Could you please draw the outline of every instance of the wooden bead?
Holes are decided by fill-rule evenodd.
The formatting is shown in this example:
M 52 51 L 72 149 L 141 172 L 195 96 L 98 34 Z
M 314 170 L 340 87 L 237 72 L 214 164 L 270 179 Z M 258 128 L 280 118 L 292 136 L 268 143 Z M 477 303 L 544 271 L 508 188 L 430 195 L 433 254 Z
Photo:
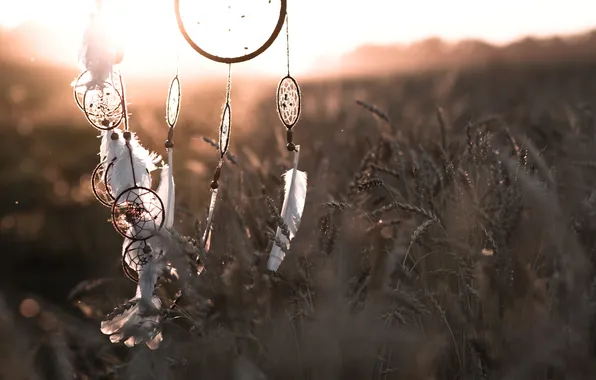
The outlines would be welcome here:
M 221 168 L 219 167 L 217 167 L 214 173 L 213 180 L 214 182 L 218 182 L 218 181 L 220 177 L 221 172 Z

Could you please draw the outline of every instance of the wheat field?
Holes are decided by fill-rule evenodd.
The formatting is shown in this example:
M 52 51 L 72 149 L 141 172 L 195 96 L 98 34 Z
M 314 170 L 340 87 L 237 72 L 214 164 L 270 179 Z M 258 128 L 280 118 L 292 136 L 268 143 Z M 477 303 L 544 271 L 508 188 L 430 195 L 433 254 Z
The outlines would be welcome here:
M 176 132 L 176 239 L 174 259 L 185 291 L 178 304 L 165 314 L 164 341 L 158 351 L 112 344 L 99 330 L 99 321 L 132 294 L 135 285 L 122 275 L 120 239 L 108 222 L 109 210 L 96 203 L 90 188 L 90 175 L 97 162 L 98 136 L 74 105 L 69 84 L 77 73 L 59 68 L 3 64 L 0 77 L 0 243 L 3 261 L 0 278 L 0 379 L 10 379 L 592 379 L 596 374 L 596 272 L 594 268 L 596 213 L 595 68 L 592 62 L 490 64 L 482 67 L 389 74 L 379 77 L 303 80 L 303 112 L 293 138 L 301 145 L 301 166 L 309 175 L 309 189 L 301 228 L 278 274 L 267 273 L 266 265 L 282 197 L 281 174 L 291 166 L 291 157 L 285 148 L 285 132 L 275 112 L 275 79 L 235 81 L 232 145 L 223 171 L 210 251 L 207 255 L 195 246 L 207 213 L 210 176 L 219 156 L 208 140 L 216 140 L 223 96 L 224 81 L 206 84 L 182 78 L 183 104 Z M 148 148 L 162 153 L 166 132 L 164 107 L 168 84 L 166 79 L 146 89 L 139 83 L 130 82 L 131 125 Z M 201 255 L 202 274 L 196 277 L 196 254 Z M 167 299 L 172 291 L 166 283 L 158 291 Z

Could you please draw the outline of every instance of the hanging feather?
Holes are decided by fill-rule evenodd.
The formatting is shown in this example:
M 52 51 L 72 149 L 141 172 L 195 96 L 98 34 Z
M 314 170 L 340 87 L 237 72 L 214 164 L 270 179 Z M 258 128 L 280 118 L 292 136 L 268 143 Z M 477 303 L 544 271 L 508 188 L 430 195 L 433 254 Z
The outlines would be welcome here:
M 161 306 L 161 302 L 159 298 L 153 295 L 158 278 L 163 272 L 165 268 L 163 257 L 163 249 L 160 239 L 153 237 L 145 241 L 135 241 L 128 239 L 124 240 L 122 253 L 126 264 L 139 274 L 139 280 L 135 296 L 126 303 L 133 306 L 121 311 L 112 313 L 101 324 L 101 332 L 110 336 L 110 340 L 114 343 L 123 342 L 130 347 L 144 342 L 152 349 L 157 348 L 162 339 L 160 324 L 159 310 Z
M 294 166 L 283 175 L 284 181 L 284 188 L 285 194 L 281 213 L 281 217 L 286 225 L 289 237 L 285 235 L 280 227 L 277 228 L 275 240 L 270 255 L 267 266 L 269 270 L 276 271 L 285 257 L 285 252 L 290 248 L 290 242 L 295 236 L 299 227 L 305 203 L 307 188 L 307 173 L 297 170 L 299 159 L 299 146 L 297 144 L 294 155 Z M 277 244 L 284 245 L 281 247 Z
M 168 181 L 168 188 L 166 200 L 167 200 L 165 205 L 167 214 L 166 215 L 165 224 L 164 222 L 166 228 L 172 228 L 174 223 L 175 207 L 175 187 L 173 171 L 173 149 L 168 149 L 168 169 L 167 173 Z M 162 175 L 162 180 L 164 177 Z
M 98 154 L 100 157 L 100 162 L 106 162 L 110 150 L 116 149 L 119 145 L 117 141 L 115 142 L 109 138 L 113 131 L 102 130 L 99 137 L 101 140 L 100 145 L 100 149 Z M 116 153 L 112 153 L 111 156 L 116 156 Z
M 161 181 L 157 192 L 161 199 L 165 199 L 165 221 L 164 226 L 167 228 L 172 228 L 174 220 L 174 215 L 175 187 L 173 173 L 173 149 L 174 145 L 172 140 L 175 126 L 177 122 L 180 111 L 181 91 L 181 85 L 177 73 L 170 85 L 166 105 L 166 121 L 168 125 L 168 137 L 165 143 L 168 155 L 168 164 L 162 168 Z
M 164 237 L 155 235 L 145 241 L 136 241 L 125 238 L 123 244 L 123 254 L 125 264 L 139 274 L 139 282 L 136 296 L 133 300 L 138 302 L 135 306 L 121 314 L 102 322 L 102 332 L 109 335 L 112 342 L 124 341 L 127 346 L 132 346 L 144 342 L 152 349 L 157 348 L 163 337 L 161 331 L 150 339 L 145 339 L 147 334 L 157 329 L 156 325 L 158 321 L 151 311 L 161 306 L 153 295 L 158 278 L 166 271 L 176 274 L 175 268 L 168 268 L 165 264 L 164 256 L 165 254 Z M 165 219 L 164 226 L 169 229 L 173 226 L 174 202 L 175 194 L 173 176 L 169 165 L 164 165 L 162 169 L 160 183 L 156 192 L 159 197 L 166 200 L 164 214 Z M 132 336 L 126 336 L 123 331 L 129 330 L 134 328 L 136 332 L 132 333 Z M 142 316 L 149 311 L 149 317 Z
M 121 157 L 125 152 L 126 146 L 122 143 L 121 139 L 123 131 L 119 129 L 112 130 L 102 130 L 100 137 L 101 139 L 99 155 L 100 157 L 100 162 L 104 163 L 104 173 L 107 169 L 107 165 L 112 164 L 117 157 Z M 118 138 L 113 138 L 113 133 L 118 133 Z
M 211 196 L 209 208 L 208 212 L 208 216 L 204 233 L 203 232 L 202 244 L 206 251 L 209 251 L 209 246 L 210 236 L 212 229 L 212 221 L 213 217 L 218 193 L 218 188 L 214 189 L 211 189 Z
M 163 261 L 155 257 L 158 253 L 153 250 L 148 254 L 146 263 L 140 267 L 139 280 L 139 286 L 141 295 L 140 298 L 140 302 L 142 309 L 147 310 L 151 309 L 152 307 L 151 301 L 154 293 L 158 278 L 165 267 L 162 265 Z
M 157 163 L 161 160 L 161 156 L 155 153 L 150 152 L 141 146 L 135 134 L 131 133 L 130 141 L 127 142 L 123 135 L 124 133 L 119 129 L 112 130 L 119 135 L 112 141 L 112 133 L 108 132 L 109 138 L 111 142 L 107 142 L 108 146 L 106 150 L 107 159 L 106 162 L 113 164 L 107 175 L 107 181 L 115 196 L 127 189 L 136 186 L 141 186 L 147 188 L 151 188 L 151 172 L 157 169 Z
M 161 174 L 160 183 L 156 192 L 159 197 L 163 200 L 165 209 L 164 212 L 164 221 L 163 228 L 173 228 L 174 219 L 175 186 L 173 175 L 170 165 L 165 164 L 161 170 Z M 172 157 L 171 149 L 168 152 L 168 159 L 171 163 Z
M 163 338 L 160 326 L 161 318 L 157 313 L 143 315 L 141 306 L 139 300 L 141 297 L 141 291 L 140 286 L 137 286 L 136 295 L 126 303 L 128 307 L 116 309 L 107 319 L 101 322 L 100 330 L 103 334 L 110 335 L 110 341 L 113 343 L 123 342 L 129 347 L 142 343 L 144 343 L 151 349 L 157 349 Z M 161 303 L 159 297 L 153 296 L 151 299 L 151 305 L 153 310 L 159 310 Z

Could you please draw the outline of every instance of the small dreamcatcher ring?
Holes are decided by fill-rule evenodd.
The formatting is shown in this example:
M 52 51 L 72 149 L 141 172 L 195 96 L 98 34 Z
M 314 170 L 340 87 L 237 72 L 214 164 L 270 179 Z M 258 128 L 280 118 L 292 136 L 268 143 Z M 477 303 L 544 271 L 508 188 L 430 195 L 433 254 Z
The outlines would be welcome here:
M 141 266 L 148 264 L 148 260 L 147 256 L 152 254 L 152 249 L 146 241 L 131 241 L 126 247 L 123 253 L 121 263 L 125 274 L 132 282 L 138 283 L 139 278 L 138 274 Z
M 103 87 L 96 85 L 93 87 L 86 89 L 82 98 L 82 103 L 79 102 L 78 96 L 75 89 L 75 99 L 90 124 L 97 129 L 102 130 L 111 130 L 119 126 L 124 118 L 124 114 L 122 108 L 122 98 L 120 93 L 113 84 L 107 81 L 103 83 Z M 113 108 L 108 110 L 103 110 L 98 114 L 89 110 L 87 105 L 89 93 L 92 91 L 103 91 L 102 96 L 104 95 L 105 89 L 108 89 L 114 93 L 118 100 Z M 93 102 L 88 107 L 94 107 Z M 109 96 L 112 95 L 108 93 L 105 95 Z M 100 109 L 103 107 L 101 104 Z
M 132 269 L 125 261 L 125 258 L 123 254 L 121 264 L 125 275 L 128 279 L 135 283 L 138 283 L 139 278 L 137 272 Z
M 145 252 L 146 247 L 147 248 L 151 249 L 146 241 L 131 241 L 126 247 L 122 255 L 121 265 L 126 276 L 133 282 L 138 283 L 139 278 L 138 273 L 138 266 L 142 265 L 143 256 L 150 253 Z M 136 263 L 137 268 L 133 268 L 127 261 L 127 257 L 132 264 L 133 260 L 140 262 Z
M 86 75 L 90 75 L 89 69 L 81 73 L 77 78 L 74 83 L 74 89 L 73 93 L 74 95 L 74 99 L 77 105 L 81 111 L 85 111 L 84 110 L 83 100 L 84 92 L 79 92 L 78 89 L 84 87 L 86 92 L 87 88 L 87 84 L 82 84 L 80 83 Z
M 85 76 L 90 75 L 90 71 L 86 70 L 80 74 L 75 81 L 73 86 L 74 90 L 73 93 L 75 102 L 81 111 L 85 109 L 83 101 L 84 92 L 79 92 L 78 89 L 84 87 L 86 92 L 88 89 L 86 84 L 82 84 L 81 82 Z M 108 81 L 103 81 L 103 85 L 108 85 L 112 87 L 114 86 Z M 99 87 L 96 83 L 92 88 Z M 89 78 L 89 83 L 91 83 L 91 78 Z M 116 91 L 118 94 L 119 96 L 119 91 Z
M 184 24 L 180 11 L 180 0 L 175 0 L 175 13 L 177 22 L 181 33 L 189 45 L 197 52 L 203 56 L 213 61 L 217 62 L 230 64 L 244 62 L 252 59 L 258 56 L 268 49 L 276 39 L 280 32 L 283 26 L 286 14 L 287 6 L 287 0 L 280 0 L 281 3 L 279 17 L 276 26 L 268 39 L 257 49 L 247 54 L 233 57 L 221 57 L 206 51 L 197 44 L 190 36 Z
M 113 161 L 108 165 L 104 172 L 102 171 L 106 162 L 102 162 L 96 166 L 91 176 L 91 185 L 94 195 L 99 202 L 103 205 L 107 207 L 112 207 L 115 199 L 112 194 L 109 186 L 107 181 L 108 175 L 109 170 L 113 167 Z
M 148 264 L 148 255 L 154 254 L 154 251 L 146 241 L 131 241 L 125 248 L 122 257 L 121 264 L 124 272 L 127 278 L 136 283 L 139 281 L 139 272 L 142 266 Z M 163 278 L 160 276 L 157 283 L 158 286 L 162 284 Z M 164 252 L 160 251 L 156 258 L 159 259 L 163 256 Z
M 287 129 L 291 129 L 297 122 L 300 116 L 301 110 L 301 93 L 298 84 L 294 78 L 287 74 L 279 83 L 276 96 L 277 108 L 280 119 L 286 127 Z
M 134 241 L 139 241 L 146 240 L 152 237 L 162 228 L 165 221 L 164 204 L 158 195 L 152 190 L 146 187 L 134 186 L 123 191 L 117 196 L 112 207 L 112 223 L 117 232 L 124 237 Z

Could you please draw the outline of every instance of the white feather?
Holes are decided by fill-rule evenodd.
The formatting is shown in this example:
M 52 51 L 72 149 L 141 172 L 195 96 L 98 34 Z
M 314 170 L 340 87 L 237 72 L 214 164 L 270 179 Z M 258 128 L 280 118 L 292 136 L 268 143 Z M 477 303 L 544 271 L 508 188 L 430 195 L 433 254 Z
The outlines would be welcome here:
M 113 140 L 109 137 L 107 153 L 107 163 L 113 162 L 113 165 L 108 172 L 107 179 L 110 186 L 115 197 L 128 188 L 135 186 L 139 186 L 151 188 L 151 177 L 150 172 L 157 168 L 156 164 L 161 160 L 161 156 L 155 153 L 150 152 L 141 146 L 136 135 L 131 132 L 131 138 L 128 143 L 130 152 L 121 130 L 114 130 L 119 136 L 118 140 Z M 100 148 L 100 154 L 104 151 Z
M 140 316 L 140 305 L 138 302 L 133 306 L 126 310 L 121 314 L 117 315 L 110 319 L 101 322 L 101 332 L 110 336 L 111 343 L 117 343 L 123 340 L 127 334 L 127 329 L 132 329 L 138 333 L 126 339 L 124 343 L 130 347 L 142 342 L 152 349 L 156 349 L 163 338 L 160 330 L 156 333 L 154 325 L 159 324 L 159 316 Z M 151 306 L 158 309 L 161 307 L 161 300 L 155 296 L 151 298 Z M 139 300 L 141 296 L 141 288 L 137 285 L 136 294 L 130 301 Z
M 175 188 L 173 176 L 170 165 L 164 165 L 161 170 L 161 175 L 160 182 L 158 188 L 156 192 L 162 201 L 164 205 L 164 214 L 165 220 L 163 226 L 165 228 L 172 228 L 174 221 L 174 212 L 175 192 Z M 171 163 L 171 158 L 169 160 Z
M 211 234 L 213 217 L 218 193 L 218 189 L 211 189 L 211 195 L 210 204 L 208 212 L 208 216 L 204 232 L 203 233 L 202 243 L 204 248 L 209 252 L 209 243 Z
M 289 231 L 289 239 L 284 235 L 278 226 L 276 233 L 276 240 L 283 244 L 285 250 L 289 249 L 291 240 L 295 237 L 300 224 L 304 208 L 307 190 L 307 173 L 297 170 L 299 155 L 299 146 L 296 146 L 296 150 L 294 160 L 294 168 L 289 170 L 283 175 L 285 195 L 281 213 L 281 216 Z M 285 256 L 284 251 L 274 242 L 267 265 L 269 270 L 276 271 L 283 260 Z
M 102 333 L 109 335 L 118 333 L 125 325 L 134 324 L 138 323 L 142 318 L 139 314 L 139 305 L 138 303 L 126 310 L 121 314 L 117 315 L 111 319 L 102 321 L 100 329 Z M 161 308 L 161 300 L 156 296 L 151 299 L 152 305 L 156 308 Z M 135 297 L 133 297 L 130 301 L 138 300 L 140 297 L 141 291 L 139 286 L 137 286 Z
M 139 286 L 141 294 L 140 301 L 144 308 L 151 308 L 152 306 L 151 302 L 155 288 L 160 272 L 163 271 L 163 265 L 160 265 L 161 261 L 154 257 L 153 258 L 153 250 L 149 257 L 147 264 L 141 266 L 139 273 Z
M 112 131 L 107 131 L 103 130 L 100 135 L 99 138 L 101 139 L 100 146 L 99 157 L 100 155 L 100 162 L 105 162 L 107 159 L 109 153 L 108 152 L 109 149 L 112 149 L 112 144 L 110 144 L 111 141 L 110 136 Z
M 100 158 L 100 162 L 104 162 L 104 169 L 106 169 L 108 164 L 118 157 L 122 154 L 125 147 L 124 141 L 119 139 L 113 141 L 111 138 L 112 133 L 118 133 L 119 136 L 122 136 L 123 131 L 119 129 L 114 129 L 109 131 L 102 131 L 100 137 L 101 137 L 100 150 L 99 154 Z
M 134 241 L 125 237 L 122 248 L 125 264 L 138 273 L 139 277 L 137 296 L 144 308 L 151 308 L 151 302 L 158 278 L 166 269 L 166 263 L 164 259 L 165 249 L 165 236 L 154 235 L 144 242 L 140 241 Z M 141 251 L 145 246 L 146 243 L 151 249 L 148 254 Z M 143 255 L 142 259 L 137 256 Z

